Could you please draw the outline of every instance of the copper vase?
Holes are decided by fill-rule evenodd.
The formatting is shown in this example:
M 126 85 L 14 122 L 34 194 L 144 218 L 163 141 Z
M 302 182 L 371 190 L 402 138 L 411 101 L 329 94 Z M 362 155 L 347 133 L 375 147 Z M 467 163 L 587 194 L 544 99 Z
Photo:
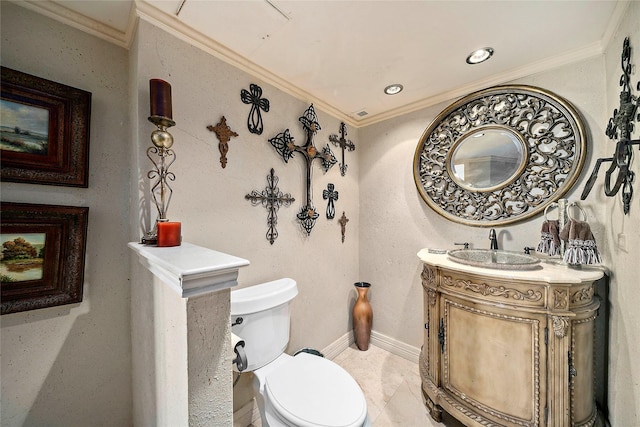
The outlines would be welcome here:
M 355 342 L 359 350 L 364 351 L 368 350 L 372 326 L 372 322 L 373 312 L 367 296 L 371 284 L 366 282 L 356 282 L 354 285 L 358 293 L 358 297 L 353 308 L 353 327 L 355 339 Z

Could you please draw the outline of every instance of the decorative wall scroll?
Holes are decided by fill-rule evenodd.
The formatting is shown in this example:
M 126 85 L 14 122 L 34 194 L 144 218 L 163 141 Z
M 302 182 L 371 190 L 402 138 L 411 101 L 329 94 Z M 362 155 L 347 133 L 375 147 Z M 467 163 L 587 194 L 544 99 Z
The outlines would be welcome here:
M 5 314 L 81 302 L 83 295 L 84 264 L 89 207 L 82 207 L 24 204 L 3 202 L 0 206 L 0 241 L 2 253 L 1 268 L 1 313 Z
M 226 155 L 229 149 L 228 144 L 231 137 L 236 137 L 239 135 L 229 128 L 226 122 L 226 118 L 222 115 L 221 121 L 215 126 L 210 125 L 206 127 L 210 131 L 215 133 L 219 141 L 219 149 L 221 154 L 220 161 L 222 168 L 226 168 L 227 160 Z
M 337 162 L 335 157 L 328 144 L 320 152 L 314 145 L 313 138 L 317 131 L 321 129 L 312 103 L 305 112 L 299 119 L 302 124 L 306 134 L 306 143 L 302 146 L 298 146 L 294 144 L 294 138 L 290 135 L 289 128 L 268 140 L 271 144 L 282 157 L 286 164 L 288 159 L 294 156 L 296 152 L 301 154 L 304 158 L 306 163 L 306 204 L 301 209 L 297 215 L 302 227 L 309 235 L 319 215 L 316 211 L 312 201 L 311 168 L 313 160 L 320 159 L 325 173 Z
M 437 116 L 421 137 L 414 156 L 414 178 L 418 191 L 425 202 L 439 214 L 453 221 L 469 225 L 488 227 L 520 221 L 543 211 L 546 206 L 560 198 L 571 188 L 578 178 L 586 157 L 586 132 L 579 113 L 568 101 L 548 91 L 530 86 L 509 85 L 489 88 L 471 94 L 453 103 Z M 505 157 L 510 167 L 505 176 Z
M 328 201 L 327 207 L 326 214 L 327 219 L 333 219 L 335 216 L 335 210 L 334 201 L 338 199 L 339 193 L 335 189 L 334 184 L 329 183 L 326 190 L 323 190 L 323 199 Z
M 329 136 L 329 140 L 336 146 L 340 147 L 342 151 L 342 162 L 339 167 L 340 167 L 341 175 L 344 177 L 348 166 L 346 164 L 344 154 L 346 149 L 349 151 L 355 151 L 355 145 L 352 141 L 344 139 L 347 134 L 346 130 L 346 126 L 344 122 L 341 122 L 340 129 L 340 136 L 333 134 Z
M 346 225 L 349 221 L 349 220 L 346 216 L 344 210 L 343 213 L 341 217 L 338 221 L 341 227 L 341 240 L 343 244 L 345 240 Z
M 250 91 L 243 89 L 241 91 L 241 99 L 243 103 L 252 105 L 249 114 L 247 121 L 248 128 L 251 133 L 261 135 L 263 131 L 263 122 L 261 114 L 261 109 L 268 113 L 270 106 L 269 99 L 262 98 L 262 88 L 255 84 L 250 84 Z
M 620 94 L 620 102 L 619 109 L 615 109 L 606 129 L 606 135 L 613 140 L 618 139 L 613 157 L 598 159 L 591 175 L 586 184 L 581 196 L 581 200 L 585 199 L 591 191 L 597 177 L 602 162 L 612 162 L 605 175 L 605 195 L 611 197 L 616 195 L 621 188 L 622 192 L 623 210 L 625 215 L 629 213 L 633 191 L 632 184 L 635 174 L 630 168 L 633 157 L 632 145 L 640 145 L 640 139 L 631 141 L 631 135 L 634 129 L 634 120 L 640 121 L 640 114 L 636 115 L 640 106 L 640 97 L 632 95 L 630 82 L 631 78 L 632 66 L 630 62 L 631 50 L 628 36 L 623 43 L 622 57 L 621 62 L 623 73 L 620 79 L 620 84 L 623 88 Z M 619 168 L 615 183 L 611 187 L 611 175 Z M 637 82 L 637 91 L 640 91 L 640 82 Z
M 91 100 L 91 93 L 4 67 L 1 67 L 1 92 L 0 109 L 2 113 L 2 142 L 0 146 L 2 159 L 1 180 L 8 181 L 78 187 L 88 187 L 89 165 L 89 139 Z
M 261 192 L 254 190 L 244 197 L 248 200 L 255 206 L 260 204 L 267 209 L 268 213 L 267 221 L 268 225 L 268 230 L 266 234 L 267 239 L 272 245 L 279 235 L 276 228 L 277 222 L 277 212 L 280 206 L 290 206 L 295 200 L 289 193 L 285 194 L 277 187 L 279 179 L 276 175 L 272 167 L 270 173 L 267 177 L 268 186 Z

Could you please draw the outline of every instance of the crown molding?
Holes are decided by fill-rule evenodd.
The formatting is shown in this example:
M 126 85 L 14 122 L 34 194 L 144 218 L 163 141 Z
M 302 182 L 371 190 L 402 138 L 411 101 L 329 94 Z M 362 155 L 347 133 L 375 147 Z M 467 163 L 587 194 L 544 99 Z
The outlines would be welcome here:
M 129 50 L 136 24 L 136 16 L 134 7 L 131 8 L 126 30 L 122 31 L 97 21 L 84 15 L 78 13 L 50 0 L 11 0 L 12 2 L 25 8 L 46 16 L 67 25 L 100 38 L 108 42 Z
M 364 127 L 439 104 L 491 86 L 505 83 L 603 54 L 630 3 L 628 0 L 619 0 L 601 40 L 585 47 L 520 67 L 447 91 L 420 100 L 382 113 L 358 119 L 338 109 L 329 103 L 317 97 L 231 50 L 225 46 L 182 23 L 179 19 L 160 10 L 143 0 L 133 0 L 126 31 L 121 31 L 75 12 L 49 0 L 10 0 L 16 4 L 98 37 L 129 50 L 139 18 L 163 29 L 174 36 L 271 85 L 297 99 L 313 104 L 316 109 L 324 112 L 356 128 Z
M 294 85 L 270 71 L 256 64 L 245 57 L 233 51 L 211 38 L 186 25 L 177 18 L 166 13 L 143 1 L 136 1 L 136 12 L 138 17 L 158 27 L 189 44 L 198 48 L 243 71 L 267 83 L 298 99 L 309 103 L 313 103 L 316 110 L 320 110 L 357 128 L 357 122 L 352 118 L 325 101 Z
M 488 78 L 479 80 L 452 90 L 443 92 L 386 112 L 372 116 L 357 122 L 356 127 L 364 127 L 433 106 L 443 102 L 454 100 L 473 92 L 493 86 L 506 83 L 535 74 L 547 71 L 603 54 L 603 47 L 601 42 L 596 42 L 583 48 L 568 52 L 504 72 L 499 74 L 495 74 Z

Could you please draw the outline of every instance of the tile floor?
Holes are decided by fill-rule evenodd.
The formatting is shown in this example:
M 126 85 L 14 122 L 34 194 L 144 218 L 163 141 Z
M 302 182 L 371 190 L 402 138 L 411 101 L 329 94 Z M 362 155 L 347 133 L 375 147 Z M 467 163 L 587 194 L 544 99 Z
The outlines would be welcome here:
M 429 415 L 423 403 L 420 378 L 417 364 L 387 351 L 371 345 L 367 351 L 359 351 L 354 344 L 332 360 L 341 366 L 351 374 L 363 390 L 367 401 L 369 417 L 374 427 L 445 427 L 445 424 L 435 422 Z M 259 419 L 250 426 L 261 427 L 261 423 Z
M 367 401 L 369 418 L 374 426 L 378 427 L 393 426 L 444 426 L 444 424 L 436 423 L 429 415 L 423 403 L 421 388 L 421 382 L 417 363 L 409 361 L 370 344 L 368 351 L 359 351 L 355 345 L 348 348 L 333 360 L 351 374 L 363 390 Z

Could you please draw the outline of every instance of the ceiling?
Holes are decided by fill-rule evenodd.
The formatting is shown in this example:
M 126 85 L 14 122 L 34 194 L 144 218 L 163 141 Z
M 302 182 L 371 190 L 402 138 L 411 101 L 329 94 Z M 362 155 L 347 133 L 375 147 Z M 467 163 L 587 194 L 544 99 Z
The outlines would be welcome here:
M 261 81 L 271 84 L 355 126 L 363 126 L 467 94 L 473 91 L 602 54 L 628 3 L 624 1 L 595 1 L 591 0 L 553 1 L 415 1 L 388 0 L 384 1 L 294 1 L 272 0 L 223 1 L 191 0 L 20 0 L 19 4 L 128 48 L 139 16 L 253 75 Z M 481 47 L 492 47 L 496 51 L 490 61 L 470 66 L 464 61 L 470 52 Z M 391 97 L 382 90 L 391 83 L 401 83 L 405 90 Z

